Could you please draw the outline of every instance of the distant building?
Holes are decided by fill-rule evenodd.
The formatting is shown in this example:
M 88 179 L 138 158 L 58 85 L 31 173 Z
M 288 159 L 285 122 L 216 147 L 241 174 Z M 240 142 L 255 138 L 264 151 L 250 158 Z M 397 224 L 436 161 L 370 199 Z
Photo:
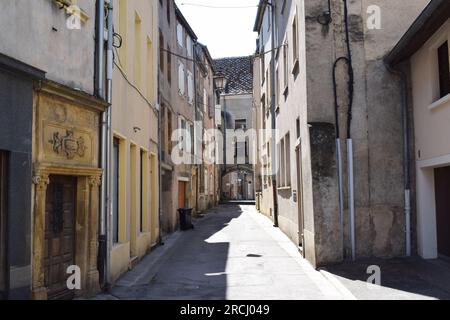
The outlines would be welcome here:
M 255 200 L 255 182 L 252 162 L 254 158 L 253 153 L 253 145 L 252 136 L 246 136 L 241 139 L 237 137 L 239 130 L 244 135 L 251 132 L 255 128 L 253 114 L 253 61 L 251 56 L 241 57 L 225 58 L 215 60 L 216 74 L 225 77 L 225 87 L 220 95 L 220 104 L 223 116 L 223 121 L 222 128 L 225 149 L 221 152 L 224 156 L 222 171 L 221 193 L 222 199 L 237 200 Z M 237 135 L 229 135 L 234 131 Z
M 450 142 L 448 138 L 450 134 L 450 60 L 449 50 L 450 42 L 450 2 L 443 0 L 432 0 L 391 52 L 387 55 L 386 60 L 391 66 L 404 74 L 404 86 L 412 90 L 403 92 L 407 119 L 410 128 L 414 128 L 414 135 L 410 134 L 414 147 L 410 146 L 411 169 L 415 167 L 417 172 L 411 170 L 410 174 L 411 190 L 416 199 L 416 225 L 412 225 L 419 256 L 428 259 L 434 259 L 440 256 L 450 257 Z
M 192 208 L 195 213 L 201 211 L 215 203 L 214 196 L 214 187 L 210 184 L 216 184 L 217 180 L 211 166 L 203 166 L 203 134 L 205 129 L 211 127 L 210 100 L 214 93 L 213 88 L 214 71 L 207 48 L 199 43 L 196 35 L 183 15 L 173 0 L 158 2 L 159 10 L 159 78 L 161 173 L 161 230 L 163 236 L 175 231 L 179 225 L 178 208 Z

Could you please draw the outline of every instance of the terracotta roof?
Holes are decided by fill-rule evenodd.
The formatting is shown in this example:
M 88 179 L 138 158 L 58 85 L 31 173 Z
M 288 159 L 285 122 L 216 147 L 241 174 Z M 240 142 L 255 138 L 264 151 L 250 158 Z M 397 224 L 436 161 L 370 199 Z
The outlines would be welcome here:
M 225 91 L 226 94 L 247 94 L 253 92 L 253 71 L 252 56 L 246 56 L 244 57 L 235 57 L 218 59 L 214 60 L 216 74 L 221 74 L 225 76 L 227 80 L 227 85 Z

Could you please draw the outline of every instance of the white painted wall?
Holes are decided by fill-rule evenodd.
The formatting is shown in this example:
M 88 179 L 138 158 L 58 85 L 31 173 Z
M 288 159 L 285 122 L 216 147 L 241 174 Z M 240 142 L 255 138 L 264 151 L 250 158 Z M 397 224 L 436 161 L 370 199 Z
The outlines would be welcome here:
M 438 78 L 437 49 L 446 41 L 450 41 L 450 19 L 441 28 L 411 59 L 412 83 L 412 91 L 414 116 L 416 155 L 417 201 L 417 226 L 419 255 L 426 259 L 433 259 L 438 257 L 437 241 L 434 169 L 436 168 L 450 165 L 450 95 L 440 99 L 438 94 L 439 90 Z

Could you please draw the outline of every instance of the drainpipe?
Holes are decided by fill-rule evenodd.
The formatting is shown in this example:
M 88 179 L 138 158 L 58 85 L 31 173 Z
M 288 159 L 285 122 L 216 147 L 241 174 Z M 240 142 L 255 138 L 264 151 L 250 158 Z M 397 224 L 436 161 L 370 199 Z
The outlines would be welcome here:
M 336 139 L 336 152 L 338 168 L 338 174 L 339 196 L 339 213 L 340 223 L 342 235 L 342 243 L 344 240 L 343 232 L 344 228 L 344 206 L 343 167 L 342 152 L 340 131 L 339 114 L 339 106 L 337 93 L 337 89 L 336 68 L 340 61 L 344 61 L 348 62 L 348 59 L 346 57 L 342 57 L 337 59 L 333 67 L 333 81 L 335 112 L 335 117 Z M 345 246 L 343 242 L 343 249 Z
M 350 43 L 348 15 L 348 0 L 344 0 L 344 11 L 345 33 L 347 50 L 348 76 L 349 74 L 348 87 L 348 95 L 349 103 L 347 115 L 347 151 L 348 173 L 349 205 L 349 226 L 352 256 L 352 260 L 356 261 L 356 250 L 355 227 L 355 207 L 354 184 L 353 148 L 353 140 L 351 134 L 351 130 L 354 93 L 354 74 L 352 62 L 352 55 Z
M 409 133 L 409 126 L 408 111 L 407 96 L 408 92 L 407 87 L 407 76 L 402 70 L 393 68 L 389 63 L 385 63 L 387 70 L 394 75 L 396 75 L 400 78 L 401 84 L 402 123 L 403 149 L 403 163 L 404 185 L 404 203 L 405 225 L 406 256 L 410 257 L 412 253 L 411 244 L 411 204 L 411 185 L 410 162 L 409 163 L 410 155 L 410 148 L 409 144 L 410 140 Z
M 276 72 L 275 67 L 275 50 L 276 43 L 275 38 L 276 34 L 275 29 L 275 0 L 272 0 L 268 5 L 270 9 L 271 15 L 271 50 L 271 92 L 271 109 L 272 135 L 275 135 L 272 138 L 272 179 L 273 199 L 274 215 L 274 227 L 279 227 L 278 214 L 277 184 L 276 177 L 277 167 L 276 150 L 276 115 L 275 106 L 276 101 L 275 89 L 276 91 L 275 80 L 276 82 L 275 75 Z
M 193 80 L 194 108 L 193 107 L 194 113 L 194 132 L 196 131 L 197 125 L 199 112 L 197 102 L 197 70 L 196 66 L 197 56 L 198 44 L 195 40 L 193 47 Z M 200 176 L 199 162 L 196 156 L 198 155 L 194 155 L 194 160 L 195 164 L 194 164 L 196 172 L 196 180 L 195 201 L 195 205 L 196 215 L 199 211 L 199 192 L 200 188 L 199 186 L 200 180 L 199 176 Z M 203 133 L 198 131 L 196 137 L 198 140 L 198 135 Z M 201 146 L 199 151 L 197 149 L 197 153 L 201 152 Z M 198 141 L 194 141 L 194 145 L 196 145 Z M 195 151 L 195 146 L 194 149 Z
M 103 281 L 104 285 L 110 283 L 109 274 L 110 266 L 108 254 L 108 239 L 107 235 L 110 234 L 110 228 L 111 226 L 110 219 L 112 212 L 112 181 L 111 177 L 112 169 L 112 147 L 113 143 L 112 128 L 112 101 L 113 97 L 112 93 L 113 87 L 112 88 L 113 74 L 113 21 L 114 18 L 112 1 L 109 1 L 107 8 L 108 12 L 107 21 L 108 25 L 107 34 L 107 38 L 106 85 L 106 95 L 109 106 L 107 110 L 107 135 L 106 158 L 107 163 L 106 166 L 106 203 L 103 207 L 107 210 L 104 215 L 104 223 L 106 226 L 104 237 L 105 245 L 105 250 L 104 257 L 105 261 L 104 266 L 105 273 Z
M 101 279 L 100 282 L 102 286 L 105 284 L 106 270 L 105 271 L 107 247 L 107 227 L 106 223 L 107 207 L 107 167 L 108 121 L 108 112 L 107 110 L 102 113 L 101 118 L 101 167 L 102 171 L 100 202 L 99 232 L 98 239 L 99 244 L 98 259 L 98 267 Z M 105 99 L 104 88 L 104 56 L 105 52 L 104 48 L 105 44 L 105 38 L 104 34 L 105 26 L 105 4 L 104 0 L 97 0 L 96 25 L 96 65 L 95 88 L 95 95 L 101 99 Z

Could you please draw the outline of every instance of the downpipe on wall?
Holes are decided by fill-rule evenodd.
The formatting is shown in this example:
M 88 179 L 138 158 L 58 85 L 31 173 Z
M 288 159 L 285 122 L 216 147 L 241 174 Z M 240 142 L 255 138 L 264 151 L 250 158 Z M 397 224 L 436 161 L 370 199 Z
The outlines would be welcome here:
M 276 10 L 275 0 L 271 0 L 271 2 L 266 4 L 269 4 L 271 15 L 271 48 L 272 46 L 271 54 L 272 58 L 271 59 L 271 106 L 272 134 L 273 135 L 272 140 L 271 148 L 272 154 L 272 181 L 273 197 L 274 219 L 274 227 L 279 227 L 278 210 L 278 201 L 276 171 L 277 173 L 276 145 L 276 120 L 275 101 L 276 97 L 275 92 L 275 75 L 276 71 L 275 60 L 275 45 L 276 43 L 275 38 L 276 34 L 275 25 Z
M 350 137 L 347 141 L 347 156 L 348 174 L 349 196 L 349 214 L 350 236 L 352 255 L 352 260 L 355 261 L 356 259 L 356 250 L 355 227 L 355 209 L 354 202 L 355 204 L 354 193 L 354 177 L 353 154 L 353 141 Z
M 356 260 L 356 247 L 355 224 L 355 205 L 354 182 L 353 140 L 351 136 L 351 129 L 353 105 L 354 93 L 354 72 L 352 62 L 352 55 L 350 43 L 348 17 L 348 5 L 347 0 L 343 0 L 344 6 L 344 16 L 347 56 L 339 57 L 334 63 L 332 72 L 333 80 L 335 111 L 336 133 L 336 148 L 338 167 L 339 201 L 339 206 L 340 224 L 343 232 L 344 228 L 343 215 L 344 217 L 343 168 L 340 134 L 339 113 L 338 111 L 339 107 L 337 92 L 337 88 L 336 69 L 339 62 L 343 61 L 347 64 L 348 78 L 348 101 L 347 124 L 347 166 L 348 188 L 349 231 L 352 260 Z M 331 6 L 329 1 L 329 13 L 331 17 Z M 344 234 L 341 239 L 344 240 Z
M 96 37 L 97 41 L 96 48 L 96 96 L 107 101 L 109 105 L 106 111 L 102 113 L 101 122 L 101 161 L 102 175 L 100 201 L 99 234 L 98 241 L 99 241 L 98 256 L 98 267 L 100 275 L 100 283 L 104 288 L 108 282 L 108 243 L 110 202 L 110 183 L 111 147 L 111 113 L 112 91 L 112 72 L 113 56 L 112 52 L 113 32 L 113 11 L 112 2 L 108 0 L 106 8 L 104 0 L 97 0 L 97 24 Z M 107 22 L 107 40 L 106 63 L 106 71 L 105 68 L 105 17 Z M 106 75 L 106 95 L 105 92 L 105 73 Z M 105 15 L 105 9 L 107 9 L 107 14 Z
M 411 185 L 410 162 L 409 160 L 410 156 L 410 145 L 408 111 L 408 107 L 407 96 L 408 92 L 407 87 L 407 78 L 403 70 L 395 69 L 387 63 L 384 64 L 390 73 L 399 77 L 401 82 L 402 125 L 403 149 L 403 163 L 404 185 L 404 205 L 405 227 L 405 253 L 408 258 L 412 255 L 412 247 L 411 218 L 412 209 L 411 202 Z
M 113 20 L 114 14 L 112 1 L 109 1 L 108 6 L 108 17 L 107 21 L 108 25 L 107 34 L 107 50 L 106 73 L 107 89 L 106 87 L 107 101 L 109 105 L 107 112 L 107 138 L 106 157 L 107 161 L 106 170 L 106 178 L 107 194 L 105 207 L 106 211 L 105 215 L 106 235 L 111 234 L 111 221 L 110 217 L 112 216 L 112 180 L 111 176 L 112 172 L 112 148 L 113 144 L 112 125 L 112 103 L 113 65 L 114 61 L 113 52 Z M 104 255 L 105 257 L 105 275 L 103 280 L 105 285 L 110 283 L 109 275 L 110 265 L 110 260 L 107 254 L 108 250 L 108 237 L 106 237 L 106 251 Z
M 347 152 L 348 174 L 349 196 L 349 212 L 350 236 L 352 256 L 352 260 L 356 261 L 356 249 L 355 226 L 355 207 L 354 184 L 353 140 L 351 136 L 351 132 L 354 92 L 354 73 L 352 61 L 352 55 L 350 43 L 349 28 L 348 15 L 349 17 L 348 8 L 348 0 L 343 0 L 344 4 L 344 18 L 346 42 L 348 57 L 347 55 L 348 63 L 348 97 L 349 103 L 347 117 Z

